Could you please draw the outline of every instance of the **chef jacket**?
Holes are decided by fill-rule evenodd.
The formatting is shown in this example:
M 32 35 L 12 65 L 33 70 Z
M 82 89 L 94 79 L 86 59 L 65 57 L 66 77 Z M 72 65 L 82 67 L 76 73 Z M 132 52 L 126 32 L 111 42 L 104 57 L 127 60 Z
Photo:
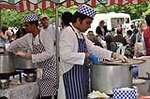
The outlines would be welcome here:
M 36 54 L 32 54 L 32 63 L 40 62 L 45 60 L 53 56 L 54 54 L 55 56 L 55 49 L 53 37 L 48 30 L 46 31 L 42 29 L 41 28 L 39 35 L 35 36 L 37 37 L 32 37 L 34 36 L 30 33 L 28 33 L 24 36 L 12 42 L 7 50 L 10 51 L 15 52 L 19 46 L 19 48 L 29 48 L 30 50 L 34 49 L 32 47 L 32 41 L 34 44 L 38 44 L 40 43 L 39 40 L 40 37 L 41 42 L 45 48 L 45 51 L 41 53 Z M 52 30 L 51 31 L 52 33 Z
M 60 59 L 59 70 L 60 76 L 59 81 L 58 98 L 59 99 L 59 98 L 64 99 L 66 99 L 65 92 L 64 84 L 63 79 L 63 74 L 68 71 L 72 68 L 74 64 L 81 65 L 83 65 L 84 64 L 85 54 L 86 53 L 78 52 L 78 40 L 75 33 L 77 33 L 77 34 L 79 38 L 83 38 L 81 34 L 81 32 L 79 32 L 71 23 L 72 28 L 69 26 L 62 30 L 62 32 L 60 36 L 59 49 L 60 47 Z M 84 36 L 86 43 L 89 54 L 90 53 L 97 55 L 99 57 L 110 60 L 111 58 L 111 56 L 112 52 L 108 50 L 102 48 L 98 46 L 93 45 L 93 44 L 84 34 Z M 75 32 L 73 30 L 74 28 Z
M 82 65 L 84 64 L 85 54 L 86 53 L 78 52 L 78 41 L 75 33 L 76 32 L 79 38 L 82 38 L 81 34 L 82 33 L 77 30 L 77 29 L 72 26 L 74 28 L 75 32 L 72 30 L 73 29 L 69 26 L 65 28 L 62 32 L 60 36 L 60 40 L 59 44 L 60 48 L 60 60 L 61 58 L 60 65 L 60 71 L 62 74 L 66 72 L 72 68 L 74 64 Z M 101 58 L 110 60 L 111 58 L 111 56 L 112 52 L 108 50 L 102 48 L 98 46 L 93 45 L 93 43 L 84 35 L 85 40 L 87 45 L 88 52 L 96 55 Z

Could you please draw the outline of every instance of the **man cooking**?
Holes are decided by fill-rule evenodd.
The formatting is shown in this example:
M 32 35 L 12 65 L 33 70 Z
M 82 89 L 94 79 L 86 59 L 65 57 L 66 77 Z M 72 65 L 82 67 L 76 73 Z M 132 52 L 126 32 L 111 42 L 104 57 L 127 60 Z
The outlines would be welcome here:
M 94 15 L 95 17 L 96 12 L 90 7 L 86 5 L 83 5 L 79 7 L 78 11 L 74 14 L 72 23 L 62 31 L 60 38 L 60 77 L 58 94 L 58 98 L 61 99 L 87 99 L 88 92 L 89 88 L 89 65 L 91 62 L 91 60 L 94 64 L 94 61 L 95 57 L 111 60 L 111 58 L 118 59 L 119 59 L 125 62 L 127 60 L 126 57 L 123 56 L 112 52 L 102 48 L 98 46 L 93 45 L 93 43 L 89 40 L 87 38 L 84 34 L 87 29 L 90 28 Z
M 14 53 L 19 56 L 26 58 L 32 58 L 32 63 L 38 68 L 37 73 L 38 77 L 37 81 L 39 86 L 39 90 L 41 98 L 39 99 L 53 99 L 53 97 L 56 99 L 57 99 L 58 81 L 58 69 L 56 65 L 55 49 L 54 44 L 53 37 L 52 37 L 49 32 L 51 31 L 46 31 L 42 29 L 39 29 L 38 18 L 38 16 L 34 14 L 30 15 L 28 15 L 24 17 L 24 23 L 25 29 L 27 33 L 26 35 L 12 42 L 7 50 Z M 23 48 L 30 49 L 31 51 L 31 53 L 27 52 L 17 51 L 18 46 L 19 48 Z

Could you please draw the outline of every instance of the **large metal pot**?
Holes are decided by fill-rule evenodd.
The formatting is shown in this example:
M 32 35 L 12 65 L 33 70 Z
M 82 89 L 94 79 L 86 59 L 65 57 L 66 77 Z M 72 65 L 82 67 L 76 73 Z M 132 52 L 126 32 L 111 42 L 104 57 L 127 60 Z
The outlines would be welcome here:
M 31 69 L 35 68 L 32 63 L 32 59 L 30 59 L 18 56 L 14 56 L 14 64 L 17 70 L 18 69 Z
M 92 88 L 93 90 L 97 90 L 108 93 L 109 95 L 113 89 L 113 88 L 124 87 L 130 87 L 132 85 L 132 81 L 131 68 L 132 70 L 131 64 L 135 64 L 133 62 L 128 64 L 123 63 L 119 64 L 119 63 L 114 62 L 112 63 L 107 63 L 98 65 L 94 65 L 92 69 L 91 76 L 91 80 Z
M 3 52 L 5 53 L 0 53 L 0 74 L 9 73 L 11 73 L 15 71 L 15 68 L 13 62 L 13 53 Z

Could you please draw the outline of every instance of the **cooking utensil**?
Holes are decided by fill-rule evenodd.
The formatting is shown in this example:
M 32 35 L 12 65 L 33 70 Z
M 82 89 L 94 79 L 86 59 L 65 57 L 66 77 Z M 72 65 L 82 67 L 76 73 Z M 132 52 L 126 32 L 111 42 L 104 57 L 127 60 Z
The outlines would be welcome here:
M 15 71 L 15 69 L 13 59 L 13 53 L 7 52 L 3 52 L 5 53 L 1 53 L 0 56 L 0 74 L 5 73 L 11 73 Z
M 145 61 L 141 60 L 137 61 L 136 59 L 136 61 L 131 59 L 128 63 L 123 63 L 120 61 L 103 62 L 102 64 L 98 65 L 93 65 L 93 67 L 91 71 L 91 77 L 92 89 L 101 91 L 102 92 L 108 93 L 109 95 L 110 91 L 110 90 L 114 89 L 112 88 L 127 87 L 131 87 L 132 83 L 132 79 L 131 70 L 132 69 L 131 64 L 143 63 Z
M 31 69 L 35 68 L 32 63 L 32 59 L 28 59 L 23 57 L 18 56 L 14 56 L 14 64 L 16 69 Z

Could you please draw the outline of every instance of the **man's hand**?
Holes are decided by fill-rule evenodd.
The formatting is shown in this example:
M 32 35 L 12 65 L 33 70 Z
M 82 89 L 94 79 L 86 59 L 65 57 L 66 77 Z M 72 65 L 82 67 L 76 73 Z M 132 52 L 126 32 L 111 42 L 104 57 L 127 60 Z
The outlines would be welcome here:
M 32 57 L 31 54 L 32 53 L 19 51 L 15 53 L 15 55 L 26 58 L 31 58 Z
M 128 62 L 128 58 L 127 57 L 120 54 L 114 53 L 112 53 L 112 58 L 116 60 L 121 60 L 123 62 Z

